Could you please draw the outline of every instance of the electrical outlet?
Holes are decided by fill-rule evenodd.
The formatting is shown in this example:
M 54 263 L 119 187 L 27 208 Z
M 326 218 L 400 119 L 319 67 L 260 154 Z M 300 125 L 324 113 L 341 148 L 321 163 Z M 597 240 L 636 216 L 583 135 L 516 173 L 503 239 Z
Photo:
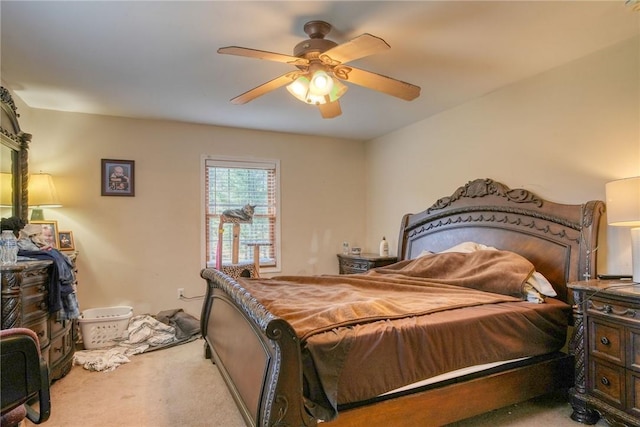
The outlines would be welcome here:
M 180 299 L 184 297 L 184 288 L 179 288 L 177 289 L 178 295 L 178 299 Z

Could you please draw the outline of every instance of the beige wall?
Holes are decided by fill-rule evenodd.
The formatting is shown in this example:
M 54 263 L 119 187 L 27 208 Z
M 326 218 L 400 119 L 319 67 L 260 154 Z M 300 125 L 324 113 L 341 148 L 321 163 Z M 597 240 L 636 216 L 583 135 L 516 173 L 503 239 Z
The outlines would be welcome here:
M 609 180 L 640 175 L 640 39 L 636 38 L 626 42 L 505 88 L 370 142 L 367 147 L 367 246 L 374 249 L 382 235 L 388 236 L 392 252 L 397 251 L 397 237 L 401 214 L 423 210 L 437 198 L 449 195 L 459 186 L 475 178 L 493 178 L 512 187 L 525 187 L 552 201 L 563 203 L 579 203 L 594 199 L 604 200 L 604 185 Z M 631 273 L 629 228 L 609 227 L 605 225 L 600 247 L 600 270 L 615 273 Z
M 80 301 L 82 308 L 128 304 L 138 313 L 152 313 L 178 307 L 198 316 L 202 301 L 181 302 L 176 299 L 176 289 L 183 286 L 188 296 L 202 294 L 205 284 L 198 274 L 202 266 L 201 155 L 249 156 L 280 159 L 282 184 L 282 265 L 284 274 L 336 273 L 336 255 L 343 239 L 375 252 L 383 234 L 395 253 L 400 217 L 407 212 L 416 212 L 473 178 L 490 177 L 514 187 L 525 187 L 552 201 L 577 204 L 590 199 L 603 199 L 605 181 L 640 174 L 640 40 L 635 39 L 495 92 L 367 143 L 158 121 L 127 119 L 29 109 L 17 98 L 23 129 L 33 134 L 30 169 L 54 174 L 64 208 L 44 210 L 46 218 L 59 220 L 59 228 L 73 230 L 79 252 Z M 100 158 L 136 160 L 136 194 L 135 198 L 100 196 Z M 630 272 L 629 230 L 606 227 L 600 250 L 601 271 Z M 359 191 L 367 183 L 367 195 Z
M 79 255 L 79 297 L 81 308 L 132 304 L 136 313 L 154 313 L 179 307 L 198 317 L 202 301 L 180 302 L 177 298 L 177 288 L 184 288 L 187 297 L 204 293 L 204 280 L 198 276 L 203 265 L 201 164 L 203 155 L 244 156 L 281 159 L 282 274 L 337 273 L 337 254 L 344 239 L 355 242 L 364 238 L 364 222 L 360 219 L 365 197 L 361 189 L 364 184 L 364 144 L 359 142 L 159 121 L 139 120 L 32 109 L 20 104 L 22 128 L 33 134 L 30 153 L 30 170 L 52 173 L 64 208 L 44 210 L 45 218 L 59 221 L 59 229 L 73 231 Z M 100 167 L 102 158 L 135 160 L 135 197 L 101 197 L 100 192 Z M 354 211 L 357 215 L 340 215 Z

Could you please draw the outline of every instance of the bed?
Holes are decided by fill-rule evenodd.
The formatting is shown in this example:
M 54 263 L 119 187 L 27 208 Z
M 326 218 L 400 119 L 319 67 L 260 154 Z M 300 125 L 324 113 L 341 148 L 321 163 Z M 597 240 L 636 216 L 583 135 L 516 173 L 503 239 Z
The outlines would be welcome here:
M 233 278 L 207 267 L 200 273 L 208 285 L 201 317 L 201 328 L 205 343 L 205 355 L 217 365 L 245 420 L 250 426 L 374 426 L 443 425 L 574 385 L 573 356 L 564 351 L 570 321 L 572 298 L 566 287 L 567 282 L 595 275 L 598 228 L 604 204 L 597 200 L 574 206 L 547 201 L 524 189 L 513 189 L 491 179 L 476 179 L 457 189 L 452 195 L 441 198 L 424 211 L 402 216 L 398 244 L 398 263 L 360 274 L 347 276 L 332 275 L 262 279 Z M 555 296 L 541 295 L 543 304 L 530 303 L 521 282 L 530 282 L 532 271 L 554 289 L 545 291 Z M 488 276 L 487 287 L 468 289 L 454 281 L 486 283 L 466 278 L 479 272 Z M 455 270 L 454 279 L 448 269 L 441 282 L 433 272 L 461 262 L 471 262 L 469 269 Z M 441 295 L 417 298 L 412 292 L 437 292 L 445 292 L 447 304 L 437 309 L 428 301 L 444 299 Z M 323 306 L 341 306 L 350 299 L 348 314 L 324 313 Z M 359 305 L 360 294 L 376 302 L 380 309 Z M 510 266 L 485 268 L 487 262 L 505 262 Z M 470 246 L 484 249 L 459 252 L 450 248 Z M 365 320 L 355 319 L 355 313 L 365 312 Z M 399 312 L 409 306 L 409 315 Z M 321 324 L 309 323 L 311 317 Z

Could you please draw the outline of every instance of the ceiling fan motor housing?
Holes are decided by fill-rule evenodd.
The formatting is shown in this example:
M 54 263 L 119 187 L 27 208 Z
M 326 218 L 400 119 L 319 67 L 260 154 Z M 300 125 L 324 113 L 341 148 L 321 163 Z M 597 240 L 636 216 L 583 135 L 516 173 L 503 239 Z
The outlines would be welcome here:
M 336 43 L 330 40 L 320 39 L 309 39 L 304 41 L 297 44 L 294 49 L 293 55 L 297 57 L 305 57 L 306 54 L 313 52 L 321 53 L 326 51 L 338 45 Z
M 293 55 L 297 57 L 304 57 L 308 53 L 314 52 L 321 53 L 326 51 L 338 45 L 336 43 L 330 40 L 325 40 L 324 38 L 331 30 L 331 25 L 324 21 L 315 20 L 307 22 L 304 26 L 304 31 L 310 38 L 297 44 L 294 48 Z

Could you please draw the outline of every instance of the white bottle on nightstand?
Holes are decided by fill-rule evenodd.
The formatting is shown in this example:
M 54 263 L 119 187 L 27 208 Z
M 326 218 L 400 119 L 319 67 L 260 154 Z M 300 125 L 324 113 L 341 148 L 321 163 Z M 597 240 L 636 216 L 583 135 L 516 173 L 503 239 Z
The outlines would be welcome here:
M 385 238 L 386 237 L 383 237 L 379 247 L 379 255 L 382 256 L 389 256 L 389 248 L 388 243 Z

